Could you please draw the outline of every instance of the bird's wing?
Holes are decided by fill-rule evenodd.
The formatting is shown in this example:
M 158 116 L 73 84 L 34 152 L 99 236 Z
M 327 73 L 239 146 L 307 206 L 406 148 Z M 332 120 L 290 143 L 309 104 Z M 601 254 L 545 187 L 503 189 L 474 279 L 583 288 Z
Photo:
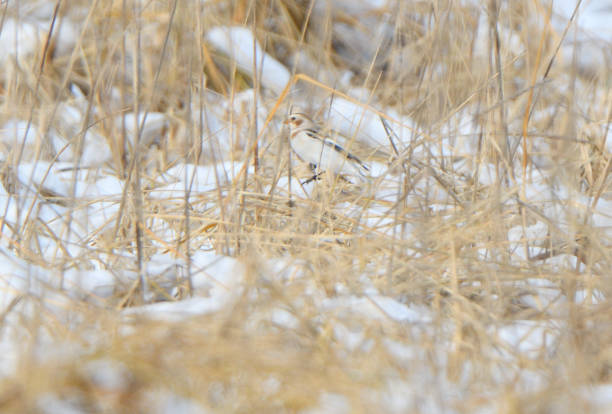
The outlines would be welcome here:
M 364 163 L 357 157 L 345 149 L 333 140 L 325 138 L 323 141 L 324 145 L 328 146 L 332 148 L 338 152 L 342 154 L 348 159 L 356 162 L 367 171 L 369 171 L 368 166 Z
M 309 137 L 319 142 L 337 152 L 347 159 L 355 162 L 363 169 L 368 172 L 370 171 L 368 166 L 357 157 L 349 152 L 340 145 L 334 141 L 326 137 L 322 137 L 318 130 L 312 129 L 306 129 L 302 131 Z

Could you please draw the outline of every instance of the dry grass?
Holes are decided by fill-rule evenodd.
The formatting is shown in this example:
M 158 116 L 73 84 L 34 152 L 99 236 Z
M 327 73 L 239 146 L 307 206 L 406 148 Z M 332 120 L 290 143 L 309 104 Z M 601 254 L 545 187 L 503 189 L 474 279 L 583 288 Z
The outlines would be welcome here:
M 310 1 L 274 0 L 109 2 L 59 1 L 55 31 L 64 19 L 79 23 L 75 48 L 61 53 L 54 37 L 33 55 L 6 62 L 0 82 L 0 122 L 21 118 L 42 130 L 37 149 L 6 145 L 1 179 L 8 194 L 20 200 L 13 178 L 19 166 L 35 160 L 57 163 L 57 152 L 48 141 L 73 86 L 82 91 L 88 107 L 78 129 L 67 133 L 78 154 L 86 130 L 95 130 L 109 145 L 113 156 L 95 173 L 122 181 L 124 192 L 105 200 L 60 196 L 36 187 L 38 201 L 65 209 L 56 217 L 42 216 L 25 201 L 22 222 L 2 221 L 2 242 L 7 262 L 17 257 L 40 271 L 55 275 L 59 282 L 36 290 L 6 291 L 2 312 L 2 334 L 12 360 L 0 384 L 0 412 L 46 412 L 76 408 L 86 412 L 168 412 L 190 402 L 215 412 L 295 412 L 327 404 L 333 412 L 409 412 L 578 412 L 595 410 L 585 393 L 588 387 L 609 383 L 612 364 L 609 234 L 592 216 L 609 197 L 610 156 L 604 143 L 611 114 L 610 67 L 583 67 L 557 44 L 564 38 L 548 24 L 548 4 L 530 1 L 503 2 L 497 11 L 447 1 L 395 2 L 361 16 L 369 22 L 387 20 L 390 31 L 383 36 L 340 7 L 311 8 Z M 279 122 L 298 93 L 314 104 L 307 110 L 324 120 L 330 97 L 354 94 L 338 81 L 346 70 L 354 72 L 349 84 L 367 91 L 370 97 L 355 102 L 390 119 L 389 128 L 399 132 L 398 115 L 414 121 L 409 138 L 404 128 L 402 150 L 377 159 L 395 164 L 394 181 L 385 200 L 340 181 L 318 183 L 310 199 L 289 193 L 278 181 L 288 173 L 287 149 Z M 216 312 L 166 322 L 128 311 L 147 302 L 178 301 L 206 295 L 193 282 L 211 276 L 190 262 L 193 253 L 206 249 L 237 258 L 245 270 L 236 299 Z M 286 97 L 271 92 L 205 41 L 206 31 L 222 24 L 251 28 L 264 49 L 300 76 Z M 233 181 L 220 176 L 216 188 L 172 197 L 154 196 L 171 167 L 185 163 L 211 165 L 222 159 L 236 161 Z M 65 271 L 107 269 L 117 278 L 111 294 L 100 297 L 59 288 Z M 164 113 L 167 123 L 159 135 L 133 145 L 119 115 L 141 111 Z M 365 293 L 374 289 L 420 313 L 420 321 L 367 317 L 368 309 L 380 306 Z M 208 123 L 194 122 L 215 102 L 228 102 L 223 123 L 231 142 L 221 142 Z M 82 230 L 82 215 L 104 200 L 117 207 L 103 223 Z M 6 21 L 37 2 L 23 0 L 18 8 L 10 0 L 0 11 Z M 152 269 L 147 264 L 160 253 L 177 259 L 178 265 Z M 547 237 L 532 240 L 527 230 L 537 222 L 547 226 Z M 550 192 L 545 202 L 528 190 L 534 179 Z M 485 26 L 486 48 L 475 44 L 480 23 Z M 457 148 L 452 157 L 440 155 L 443 144 Z M 41 245 L 51 240 L 58 248 L 52 256 Z M 245 99 L 241 92 L 253 88 L 259 100 Z M 496 174 L 484 180 L 483 165 Z M 308 63 L 295 63 L 298 50 Z M 262 133 L 254 129 L 270 116 Z M 0 276 L 12 277 L 16 271 L 8 268 Z M 524 260 L 526 250 L 540 260 Z M 307 178 L 297 167 L 290 173 Z M 85 248 L 72 255 L 74 244 Z M 379 179 L 373 186 L 390 185 Z

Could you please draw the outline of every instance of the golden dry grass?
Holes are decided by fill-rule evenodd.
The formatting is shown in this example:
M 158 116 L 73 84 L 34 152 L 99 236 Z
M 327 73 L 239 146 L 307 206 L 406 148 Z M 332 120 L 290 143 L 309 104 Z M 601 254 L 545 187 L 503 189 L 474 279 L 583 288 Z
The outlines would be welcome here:
M 57 26 L 65 19 L 78 24 L 74 49 L 60 53 L 57 39 L 41 41 L 35 53 L 6 62 L 0 82 L 0 123 L 21 118 L 40 129 L 39 146 L 30 151 L 5 144 L 2 181 L 8 195 L 20 199 L 14 176 L 20 165 L 36 160 L 57 163 L 57 152 L 47 140 L 73 87 L 84 94 L 88 115 L 69 136 L 78 154 L 86 130 L 96 130 L 113 152 L 96 175 L 116 177 L 124 191 L 104 200 L 61 196 L 36 187 L 37 198 L 66 212 L 52 219 L 30 210 L 26 220 L 12 222 L 4 215 L 2 235 L 4 257 L 31 265 L 0 270 L 4 279 L 47 272 L 56 282 L 40 288 L 4 289 L 1 332 L 7 350 L 0 387 L 0 412 L 178 412 L 199 406 L 211 412 L 303 412 L 317 407 L 325 412 L 586 412 L 598 409 L 587 390 L 609 383 L 612 363 L 612 308 L 608 300 L 611 261 L 607 229 L 593 220 L 609 197 L 610 155 L 605 144 L 611 115 L 610 67 L 584 67 L 558 44 L 572 34 L 552 29 L 547 2 L 521 0 L 488 7 L 447 1 L 396 2 L 363 14 L 351 13 L 332 2 L 317 9 L 307 0 L 159 1 L 57 1 Z M 394 184 L 376 179 L 370 192 L 362 192 L 339 180 L 317 184 L 310 198 L 289 193 L 278 181 L 288 174 L 288 155 L 280 122 L 298 92 L 314 103 L 308 110 L 323 121 L 330 97 L 355 95 L 338 81 L 344 71 L 352 71 L 351 87 L 367 91 L 369 98 L 352 101 L 384 119 L 393 131 L 401 131 L 397 116 L 414 121 L 400 151 L 360 148 L 373 161 L 394 164 Z M 232 300 L 216 311 L 168 320 L 137 312 L 144 302 L 188 304 L 209 293 L 194 286 L 200 278 L 217 277 L 191 263 L 191 256 L 204 249 L 236 258 L 243 273 Z M 264 49 L 297 75 L 287 96 L 271 92 L 204 39 L 209 28 L 230 25 L 251 29 Z M 209 166 L 221 160 L 237 162 L 232 180 L 217 176 L 214 189 L 165 197 L 156 196 L 172 167 L 186 163 Z M 162 113 L 167 121 L 159 135 L 134 146 L 117 116 L 142 111 Z M 66 271 L 106 269 L 116 277 L 111 293 L 100 297 L 60 284 Z M 206 122 L 194 122 L 214 97 L 229 106 L 222 123 L 232 141 L 222 143 Z M 118 208 L 98 227 L 69 230 L 103 200 Z M 414 313 L 400 321 L 386 310 L 368 294 L 374 289 Z M 10 1 L 0 7 L 2 19 L 25 18 L 39 3 L 22 0 L 18 8 Z M 389 32 L 379 41 L 366 21 L 388 21 Z M 177 266 L 147 267 L 156 255 L 175 258 Z M 528 230 L 538 223 L 548 230 L 532 239 Z M 259 110 L 267 123 L 259 134 L 254 116 Z M 52 256 L 41 245 L 51 240 L 58 249 Z M 293 65 L 298 50 L 310 63 Z M 375 195 L 385 185 L 391 190 L 386 200 Z M 298 166 L 290 172 L 303 180 L 308 174 Z M 241 93 L 253 89 L 259 100 L 245 99 Z M 547 189 L 548 197 L 535 197 L 532 188 Z M 483 165 L 495 173 L 492 178 L 482 177 Z M 489 40 L 485 47 L 475 45 L 476 38 Z M 70 231 L 86 234 L 75 242 Z M 85 248 L 72 255 L 74 242 Z M 451 158 L 443 145 L 457 149 Z M 360 33 L 371 42 L 352 40 Z

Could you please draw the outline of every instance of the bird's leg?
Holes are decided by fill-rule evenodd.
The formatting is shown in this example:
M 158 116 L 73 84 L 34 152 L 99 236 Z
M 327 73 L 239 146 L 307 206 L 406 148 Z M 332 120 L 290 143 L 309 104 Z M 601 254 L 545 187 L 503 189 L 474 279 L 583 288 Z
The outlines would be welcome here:
M 309 183 L 315 180 L 319 180 L 323 172 L 319 172 L 308 179 L 301 184 L 304 185 Z
M 309 165 L 311 170 L 313 171 L 314 175 L 310 178 L 302 183 L 302 185 L 308 184 L 309 183 L 315 180 L 319 180 L 323 172 L 319 171 L 318 173 L 317 171 L 317 167 L 315 164 L 311 163 Z

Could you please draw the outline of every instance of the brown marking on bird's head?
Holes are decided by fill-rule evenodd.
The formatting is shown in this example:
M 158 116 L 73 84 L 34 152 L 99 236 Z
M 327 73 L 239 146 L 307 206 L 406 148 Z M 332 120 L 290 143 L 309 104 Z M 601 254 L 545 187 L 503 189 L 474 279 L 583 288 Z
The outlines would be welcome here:
M 302 126 L 308 121 L 308 117 L 305 115 L 301 113 L 291 113 L 288 117 L 284 122 L 284 124 L 288 124 L 292 126 L 294 128 L 298 128 Z

